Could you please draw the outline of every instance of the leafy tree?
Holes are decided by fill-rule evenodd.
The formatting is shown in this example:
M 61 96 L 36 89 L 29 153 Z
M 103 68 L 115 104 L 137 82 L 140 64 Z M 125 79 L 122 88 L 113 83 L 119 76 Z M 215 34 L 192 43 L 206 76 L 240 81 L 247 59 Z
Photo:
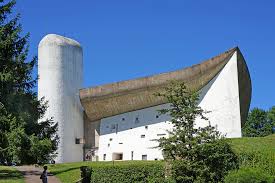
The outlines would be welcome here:
M 275 133 L 275 106 L 273 106 L 268 112 L 267 117 L 268 123 L 271 124 L 272 129 L 272 133 Z
M 261 137 L 269 135 L 273 133 L 273 127 L 275 127 L 275 107 L 272 107 L 269 111 L 265 111 L 265 110 L 259 108 L 255 108 L 253 109 L 249 112 L 247 120 L 242 129 L 243 135 L 243 136 L 250 137 Z
M 222 181 L 227 172 L 230 170 L 238 167 L 237 158 L 229 145 L 223 138 L 217 130 L 213 127 L 205 116 L 207 112 L 198 106 L 199 94 L 188 90 L 185 84 L 180 82 L 173 82 L 167 87 L 166 87 L 164 92 L 155 94 L 158 96 L 166 98 L 169 104 L 170 102 L 170 107 L 165 109 L 160 110 L 160 114 L 169 114 L 171 117 L 171 122 L 174 127 L 169 133 L 170 134 L 168 138 L 163 137 L 159 139 L 159 146 L 163 151 L 164 157 L 172 166 L 171 174 L 175 178 L 176 182 L 217 182 Z M 208 124 L 203 127 L 196 127 L 196 121 L 199 117 L 204 120 Z
M 28 45 L 29 34 L 23 35 L 22 37 L 22 27 L 18 22 L 20 17 L 18 14 L 13 17 L 12 9 L 16 3 L 14 0 L 6 3 L 2 0 L 0 0 L 1 5 L 0 8 L 0 159 L 1 163 L 15 161 L 22 163 L 34 163 L 48 161 L 54 153 L 57 148 L 58 138 L 56 134 L 57 127 L 52 118 L 38 123 L 38 120 L 44 115 L 47 108 L 47 103 L 42 100 L 38 100 L 37 95 L 33 90 L 33 89 L 37 82 L 37 78 L 32 78 L 32 71 L 37 62 L 37 58 L 35 57 L 28 61 Z M 36 150 L 39 145 L 43 150 L 38 155 Z M 47 143 L 47 149 L 42 145 Z

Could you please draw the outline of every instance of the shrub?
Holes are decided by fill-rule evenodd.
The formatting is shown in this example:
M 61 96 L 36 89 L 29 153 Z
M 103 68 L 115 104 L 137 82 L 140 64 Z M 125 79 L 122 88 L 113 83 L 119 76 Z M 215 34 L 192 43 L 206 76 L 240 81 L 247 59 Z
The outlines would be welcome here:
M 225 183 L 274 183 L 275 180 L 274 179 L 271 175 L 267 174 L 264 170 L 257 168 L 244 167 L 238 170 L 235 170 L 231 172 L 227 175 L 225 179 Z
M 92 166 L 93 170 L 92 177 L 92 183 L 98 183 L 96 182 L 105 183 L 125 183 L 134 182 L 141 183 L 146 182 L 155 183 L 166 182 L 164 172 L 166 171 L 162 162 L 159 163 L 148 163 L 128 164 L 124 163 L 113 165 L 96 166 Z
M 177 160 L 172 162 L 172 169 L 171 173 L 176 182 L 182 183 L 201 182 L 216 182 L 223 181 L 225 176 L 231 170 L 238 168 L 238 158 L 233 152 L 230 146 L 226 141 L 222 139 L 223 140 L 217 140 L 213 142 L 209 143 L 202 144 L 195 149 L 194 154 L 194 158 L 192 161 L 185 159 Z

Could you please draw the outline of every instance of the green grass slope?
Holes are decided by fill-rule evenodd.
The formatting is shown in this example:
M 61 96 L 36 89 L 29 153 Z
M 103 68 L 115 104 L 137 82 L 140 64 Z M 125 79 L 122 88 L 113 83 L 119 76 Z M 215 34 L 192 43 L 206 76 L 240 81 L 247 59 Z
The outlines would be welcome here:
M 248 138 L 248 137 L 233 139 L 228 139 L 229 142 L 234 150 L 238 155 L 240 162 L 241 167 L 252 167 L 259 168 L 269 173 L 270 175 L 275 176 L 275 134 L 265 137 L 258 137 Z
M 0 166 L 0 183 L 24 183 L 24 179 L 22 174 L 17 170 L 13 167 L 5 166 Z

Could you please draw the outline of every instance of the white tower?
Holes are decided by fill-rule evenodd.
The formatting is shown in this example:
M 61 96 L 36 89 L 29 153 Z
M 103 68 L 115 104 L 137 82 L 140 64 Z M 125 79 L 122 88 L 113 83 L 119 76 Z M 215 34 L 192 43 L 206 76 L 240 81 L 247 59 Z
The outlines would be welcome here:
M 83 149 L 82 144 L 79 143 L 79 139 L 83 139 L 83 110 L 80 103 L 79 96 L 79 90 L 82 86 L 83 76 L 83 66 L 82 57 L 83 57 L 81 45 L 77 42 L 71 39 L 53 34 L 48 34 L 40 41 L 38 51 L 38 73 L 39 77 L 38 84 L 38 98 L 44 97 L 48 102 L 49 107 L 43 119 L 54 117 L 54 121 L 58 123 L 58 133 L 60 140 L 58 147 L 58 155 L 56 159 L 56 163 L 66 162 L 83 161 Z

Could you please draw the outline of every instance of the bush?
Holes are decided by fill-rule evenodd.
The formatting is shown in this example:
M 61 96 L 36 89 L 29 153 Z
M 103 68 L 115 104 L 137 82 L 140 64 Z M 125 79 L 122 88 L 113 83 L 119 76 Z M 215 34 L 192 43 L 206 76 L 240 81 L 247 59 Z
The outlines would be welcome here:
M 223 139 L 208 143 L 206 143 L 199 146 L 195 149 L 194 153 L 195 155 L 192 161 L 185 159 L 177 160 L 172 162 L 172 169 L 171 173 L 176 182 L 182 183 L 201 182 L 205 183 L 206 182 L 218 182 L 223 181 L 228 172 L 233 169 L 238 168 L 238 157 L 234 153 L 229 144 Z
M 244 167 L 238 170 L 235 170 L 231 172 L 227 175 L 225 179 L 225 183 L 274 183 L 274 178 L 270 175 L 266 173 L 265 172 L 265 171 L 258 168 L 252 168 Z
M 110 164 L 102 166 L 92 166 L 93 170 L 92 177 L 92 183 L 125 183 L 134 182 L 141 183 L 145 182 L 156 183 L 164 182 L 166 181 L 164 173 L 165 171 L 164 164 L 161 162 L 156 162 L 152 163 L 148 163 L 128 164 L 124 163 L 113 165 Z

